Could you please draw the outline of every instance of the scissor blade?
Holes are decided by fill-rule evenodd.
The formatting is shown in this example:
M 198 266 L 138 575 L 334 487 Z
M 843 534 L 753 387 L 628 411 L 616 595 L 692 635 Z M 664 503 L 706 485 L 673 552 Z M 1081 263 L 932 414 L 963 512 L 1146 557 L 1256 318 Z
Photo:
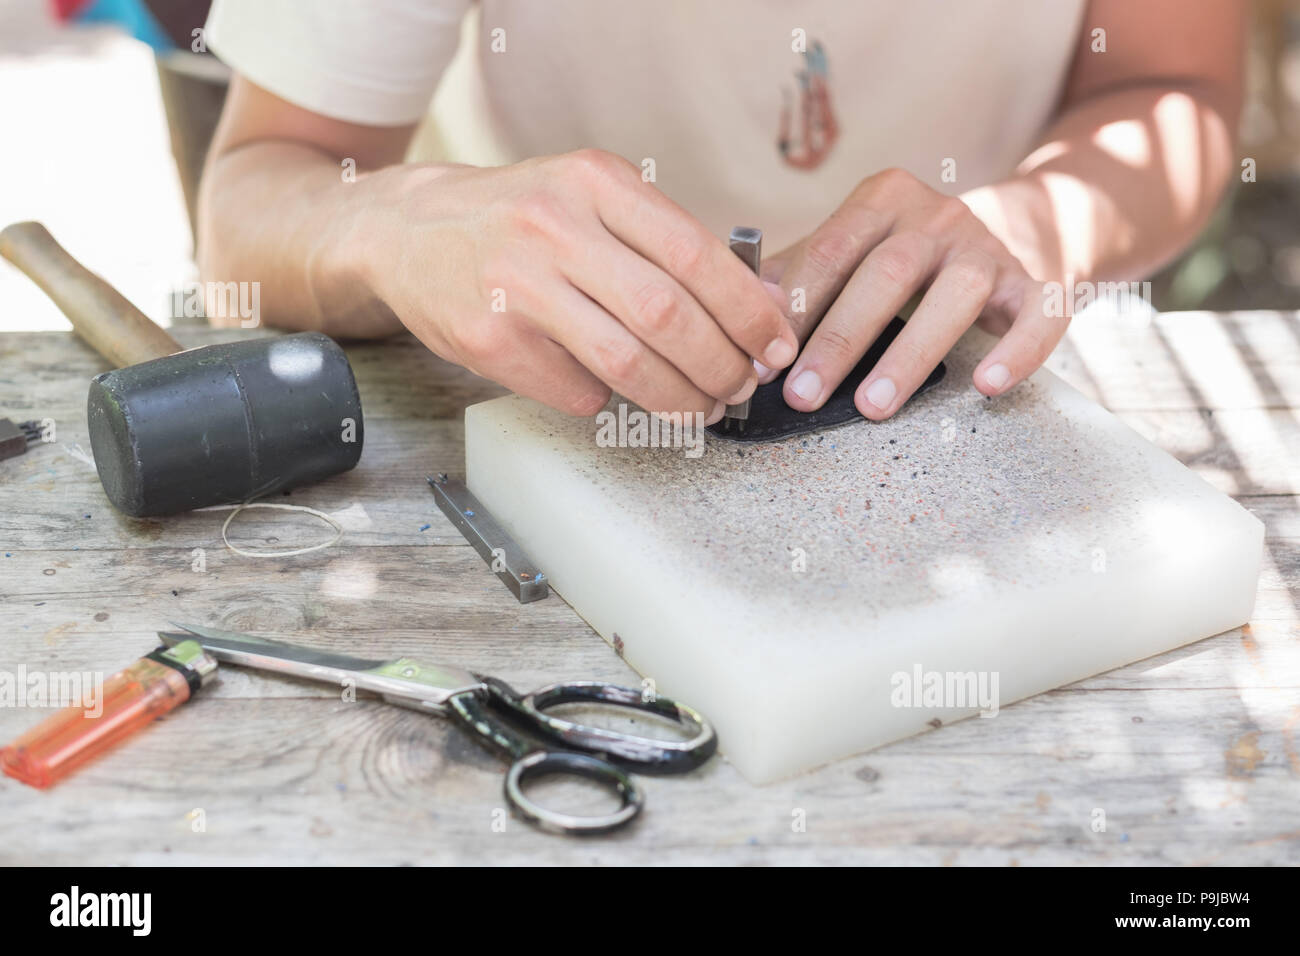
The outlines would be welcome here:
M 455 666 L 421 664 L 404 658 L 389 660 L 363 659 L 239 633 L 172 623 L 184 632 L 158 632 L 160 638 L 170 646 L 197 637 L 201 646 L 223 662 L 376 692 L 393 702 L 426 709 L 431 705 L 436 709 L 452 695 L 481 687 L 481 681 L 471 673 Z
M 299 671 L 284 667 L 266 668 L 308 675 L 306 668 L 322 667 L 347 671 L 367 671 L 383 665 L 386 661 L 359 658 L 239 633 L 219 630 L 202 626 L 191 626 L 172 622 L 174 626 L 190 633 L 159 632 L 159 637 L 170 646 L 181 640 L 192 640 L 197 636 L 201 645 L 219 660 L 254 667 L 261 666 L 242 659 L 253 656 L 282 662 L 286 665 L 301 664 L 305 670 Z

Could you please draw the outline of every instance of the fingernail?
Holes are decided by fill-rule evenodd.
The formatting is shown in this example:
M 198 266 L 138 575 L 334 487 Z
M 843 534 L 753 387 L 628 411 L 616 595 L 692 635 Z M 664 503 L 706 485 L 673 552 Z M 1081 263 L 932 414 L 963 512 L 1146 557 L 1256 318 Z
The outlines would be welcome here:
M 789 387 L 792 393 L 807 402 L 816 402 L 820 397 L 823 387 L 821 377 L 814 371 L 810 369 L 802 371 L 791 383 Z
M 744 387 L 728 399 L 726 404 L 738 404 L 744 401 L 752 395 L 757 386 L 757 377 L 748 379 Z
M 762 283 L 765 289 L 772 298 L 779 304 L 784 307 L 787 303 L 787 296 L 781 286 L 777 283 L 763 279 Z
M 897 393 L 896 387 L 892 380 L 886 377 L 882 377 L 873 382 L 866 391 L 866 398 L 873 405 L 882 410 L 886 410 L 892 403 Z
M 714 408 L 705 421 L 706 426 L 714 424 L 721 420 L 725 413 L 726 404 L 722 402 L 716 402 Z
M 774 380 L 779 373 L 775 370 L 770 369 L 756 360 L 754 360 L 753 364 L 757 377 L 757 381 L 759 385 L 767 384 Z
M 1004 365 L 1000 363 L 991 366 L 985 371 L 984 376 L 987 384 L 994 389 L 1001 390 L 1009 381 L 1011 377 L 1009 369 Z
M 796 347 L 792 344 L 783 339 L 776 339 L 765 349 L 763 359 L 765 364 L 770 368 L 783 368 L 795 359 L 797 352 Z

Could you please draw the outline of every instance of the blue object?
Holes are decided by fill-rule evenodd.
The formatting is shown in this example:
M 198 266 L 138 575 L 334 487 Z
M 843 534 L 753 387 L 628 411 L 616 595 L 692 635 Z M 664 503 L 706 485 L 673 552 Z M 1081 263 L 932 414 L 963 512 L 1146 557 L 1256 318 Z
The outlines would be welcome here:
M 175 46 L 153 15 L 140 0 L 94 0 L 76 16 L 78 21 L 89 23 L 107 23 L 119 26 L 135 38 L 147 44 L 156 51 L 163 52 L 174 50 Z

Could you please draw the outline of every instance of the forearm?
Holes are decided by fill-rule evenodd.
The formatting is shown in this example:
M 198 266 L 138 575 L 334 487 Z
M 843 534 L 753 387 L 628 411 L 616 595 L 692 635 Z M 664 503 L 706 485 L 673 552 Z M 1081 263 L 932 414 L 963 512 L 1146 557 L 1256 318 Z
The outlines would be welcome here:
M 382 227 L 376 211 L 382 212 L 391 175 L 359 173 L 352 182 L 344 179 L 340 162 L 308 146 L 281 141 L 248 143 L 214 158 L 205 174 L 200 199 L 197 259 L 204 279 L 211 282 L 259 282 L 260 318 L 266 324 L 298 330 L 314 329 L 345 338 L 391 334 L 402 326 L 371 288 L 368 260 Z
M 1035 278 L 1045 281 L 1132 280 L 1149 274 L 1183 250 L 1206 224 L 1235 168 L 1234 141 L 1238 105 L 1231 95 L 1211 90 L 1153 85 L 1124 88 L 1100 94 L 1070 109 L 1051 128 L 1010 180 L 968 192 L 962 198 Z

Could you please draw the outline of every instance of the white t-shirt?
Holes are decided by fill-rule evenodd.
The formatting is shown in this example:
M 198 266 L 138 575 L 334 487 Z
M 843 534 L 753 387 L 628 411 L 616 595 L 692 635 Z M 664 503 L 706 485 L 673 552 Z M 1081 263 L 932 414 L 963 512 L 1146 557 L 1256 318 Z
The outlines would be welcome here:
M 765 251 L 774 252 L 813 230 L 865 176 L 886 167 L 901 166 L 936 188 L 954 194 L 999 180 L 1030 152 L 1056 106 L 1082 24 L 1086 0 L 813 0 L 800 4 L 768 0 L 480 0 L 479 18 L 467 30 L 457 89 L 440 91 L 439 100 L 471 105 L 478 136 L 489 133 L 498 163 L 592 146 L 610 150 L 640 165 L 662 190 L 721 236 L 740 223 L 765 230 Z M 372 125 L 398 125 L 421 120 L 458 47 L 469 0 L 215 0 L 205 34 L 210 48 L 246 78 L 295 104 L 337 119 Z M 440 129 L 457 160 L 456 139 L 471 130 Z

